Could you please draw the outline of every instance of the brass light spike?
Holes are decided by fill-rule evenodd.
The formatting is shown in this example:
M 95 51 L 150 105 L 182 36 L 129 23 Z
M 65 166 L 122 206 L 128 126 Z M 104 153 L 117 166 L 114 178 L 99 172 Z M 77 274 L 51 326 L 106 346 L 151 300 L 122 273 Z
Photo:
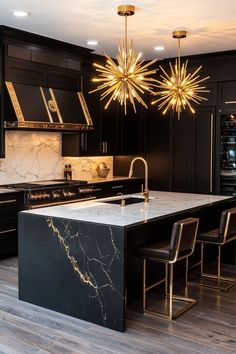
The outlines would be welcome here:
M 144 61 L 140 61 L 141 53 L 137 55 L 134 50 L 131 41 L 128 41 L 127 32 L 127 17 L 135 14 L 135 6 L 131 5 L 120 5 L 117 9 L 118 15 L 125 17 L 125 39 L 119 44 L 118 53 L 115 60 L 105 54 L 107 61 L 105 65 L 101 65 L 94 63 L 98 76 L 93 79 L 94 82 L 98 82 L 99 86 L 94 90 L 90 91 L 90 93 L 97 91 L 103 91 L 101 94 L 101 100 L 106 99 L 105 109 L 107 109 L 112 101 L 118 101 L 122 107 L 124 105 L 124 113 L 127 114 L 127 103 L 128 101 L 132 104 L 135 114 L 136 112 L 136 102 L 140 103 L 146 108 L 148 108 L 142 97 L 145 92 L 153 93 L 153 88 L 157 86 L 157 80 L 149 76 L 156 73 L 156 69 L 148 69 L 155 63 L 157 59 L 144 63 Z
M 179 31 L 175 31 L 172 33 L 172 37 L 178 39 L 178 56 L 175 63 L 174 68 L 170 62 L 171 75 L 168 75 L 164 69 L 160 66 L 162 73 L 161 75 L 162 81 L 158 80 L 157 81 L 159 85 L 156 86 L 162 90 L 158 91 L 153 94 L 161 97 L 156 100 L 152 101 L 151 104 L 158 104 L 158 108 L 159 110 L 163 109 L 163 114 L 165 114 L 171 109 L 177 113 L 178 119 L 180 119 L 180 114 L 183 110 L 187 108 L 194 114 L 196 112 L 192 106 L 192 102 L 199 104 L 202 100 L 206 101 L 207 99 L 199 95 L 199 93 L 208 92 L 210 91 L 205 89 L 207 88 L 200 83 L 210 78 L 208 76 L 200 80 L 198 73 L 203 66 L 198 67 L 192 74 L 187 72 L 188 59 L 181 66 L 180 53 L 180 39 L 186 38 L 188 32 L 181 30 Z

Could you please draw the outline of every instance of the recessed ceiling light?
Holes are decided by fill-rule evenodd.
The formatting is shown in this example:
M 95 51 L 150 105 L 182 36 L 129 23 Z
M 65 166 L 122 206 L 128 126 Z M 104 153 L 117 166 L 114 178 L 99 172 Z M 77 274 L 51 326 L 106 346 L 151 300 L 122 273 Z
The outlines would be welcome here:
M 29 12 L 17 10 L 15 11 L 10 12 L 15 16 L 20 17 L 25 17 L 29 15 Z
M 155 46 L 154 49 L 156 51 L 164 51 L 165 49 L 165 47 L 163 46 Z
M 90 40 L 86 42 L 88 45 L 94 46 L 98 45 L 98 42 L 95 40 Z

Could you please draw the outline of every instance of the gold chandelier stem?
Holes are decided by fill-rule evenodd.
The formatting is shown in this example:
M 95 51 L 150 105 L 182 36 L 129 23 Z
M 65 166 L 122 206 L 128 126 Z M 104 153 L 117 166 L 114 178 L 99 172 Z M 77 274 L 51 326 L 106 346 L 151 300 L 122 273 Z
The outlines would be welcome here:
M 117 9 L 119 15 L 125 17 L 124 30 L 124 36 L 118 49 L 118 54 L 114 60 L 110 56 L 106 55 L 105 56 L 107 60 L 105 65 L 93 63 L 99 76 L 92 80 L 101 84 L 96 89 L 89 92 L 94 92 L 100 90 L 104 92 L 101 95 L 101 100 L 106 99 L 105 110 L 114 101 L 118 101 L 124 110 L 124 114 L 126 115 L 129 102 L 133 107 L 134 112 L 136 113 L 136 102 L 141 104 L 146 108 L 148 108 L 141 96 L 145 92 L 153 93 L 152 88 L 157 85 L 158 81 L 156 79 L 149 77 L 157 71 L 151 68 L 156 60 L 150 61 L 148 62 L 140 61 L 141 53 L 136 54 L 132 46 L 132 41 L 128 40 L 127 17 L 135 14 L 135 6 L 126 4 L 124 5 L 119 5 Z
M 180 54 L 181 56 L 180 47 L 180 38 L 178 38 L 178 82 L 180 82 Z
M 127 16 L 125 16 L 125 73 L 127 70 L 127 58 L 128 44 L 127 29 Z

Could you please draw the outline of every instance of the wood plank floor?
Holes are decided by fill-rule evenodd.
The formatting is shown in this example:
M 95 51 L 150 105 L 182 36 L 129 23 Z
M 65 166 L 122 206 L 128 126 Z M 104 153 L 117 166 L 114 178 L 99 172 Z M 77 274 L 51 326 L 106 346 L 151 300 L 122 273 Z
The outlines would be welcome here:
M 120 333 L 48 310 L 23 302 L 18 300 L 17 272 L 18 274 L 17 257 L 0 261 L 0 353 L 20 353 L 24 354 L 33 353 L 41 354 L 45 353 L 82 354 L 109 354 L 113 353 L 132 354 L 149 354 L 153 353 L 162 354 L 205 354 L 212 353 L 217 354 L 236 353 L 236 286 L 226 293 L 222 293 L 209 289 L 201 289 L 197 287 L 189 287 L 189 295 L 199 297 L 199 303 L 189 311 L 173 322 L 150 315 L 145 315 L 128 310 L 127 332 Z M 235 266 L 228 266 L 227 269 L 231 275 L 235 275 Z

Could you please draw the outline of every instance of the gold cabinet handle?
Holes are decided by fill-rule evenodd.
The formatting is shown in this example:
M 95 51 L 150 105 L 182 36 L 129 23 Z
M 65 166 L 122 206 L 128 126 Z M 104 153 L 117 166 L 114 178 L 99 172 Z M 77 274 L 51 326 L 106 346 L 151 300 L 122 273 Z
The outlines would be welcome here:
M 214 117 L 212 113 L 210 116 L 210 193 L 212 193 L 213 189 L 213 119 Z
M 18 201 L 15 199 L 10 199 L 8 200 L 0 201 L 0 204 L 6 204 L 15 203 Z
M 12 229 L 9 229 L 1 231 L 0 230 L 0 234 L 8 233 L 16 231 L 16 228 Z

